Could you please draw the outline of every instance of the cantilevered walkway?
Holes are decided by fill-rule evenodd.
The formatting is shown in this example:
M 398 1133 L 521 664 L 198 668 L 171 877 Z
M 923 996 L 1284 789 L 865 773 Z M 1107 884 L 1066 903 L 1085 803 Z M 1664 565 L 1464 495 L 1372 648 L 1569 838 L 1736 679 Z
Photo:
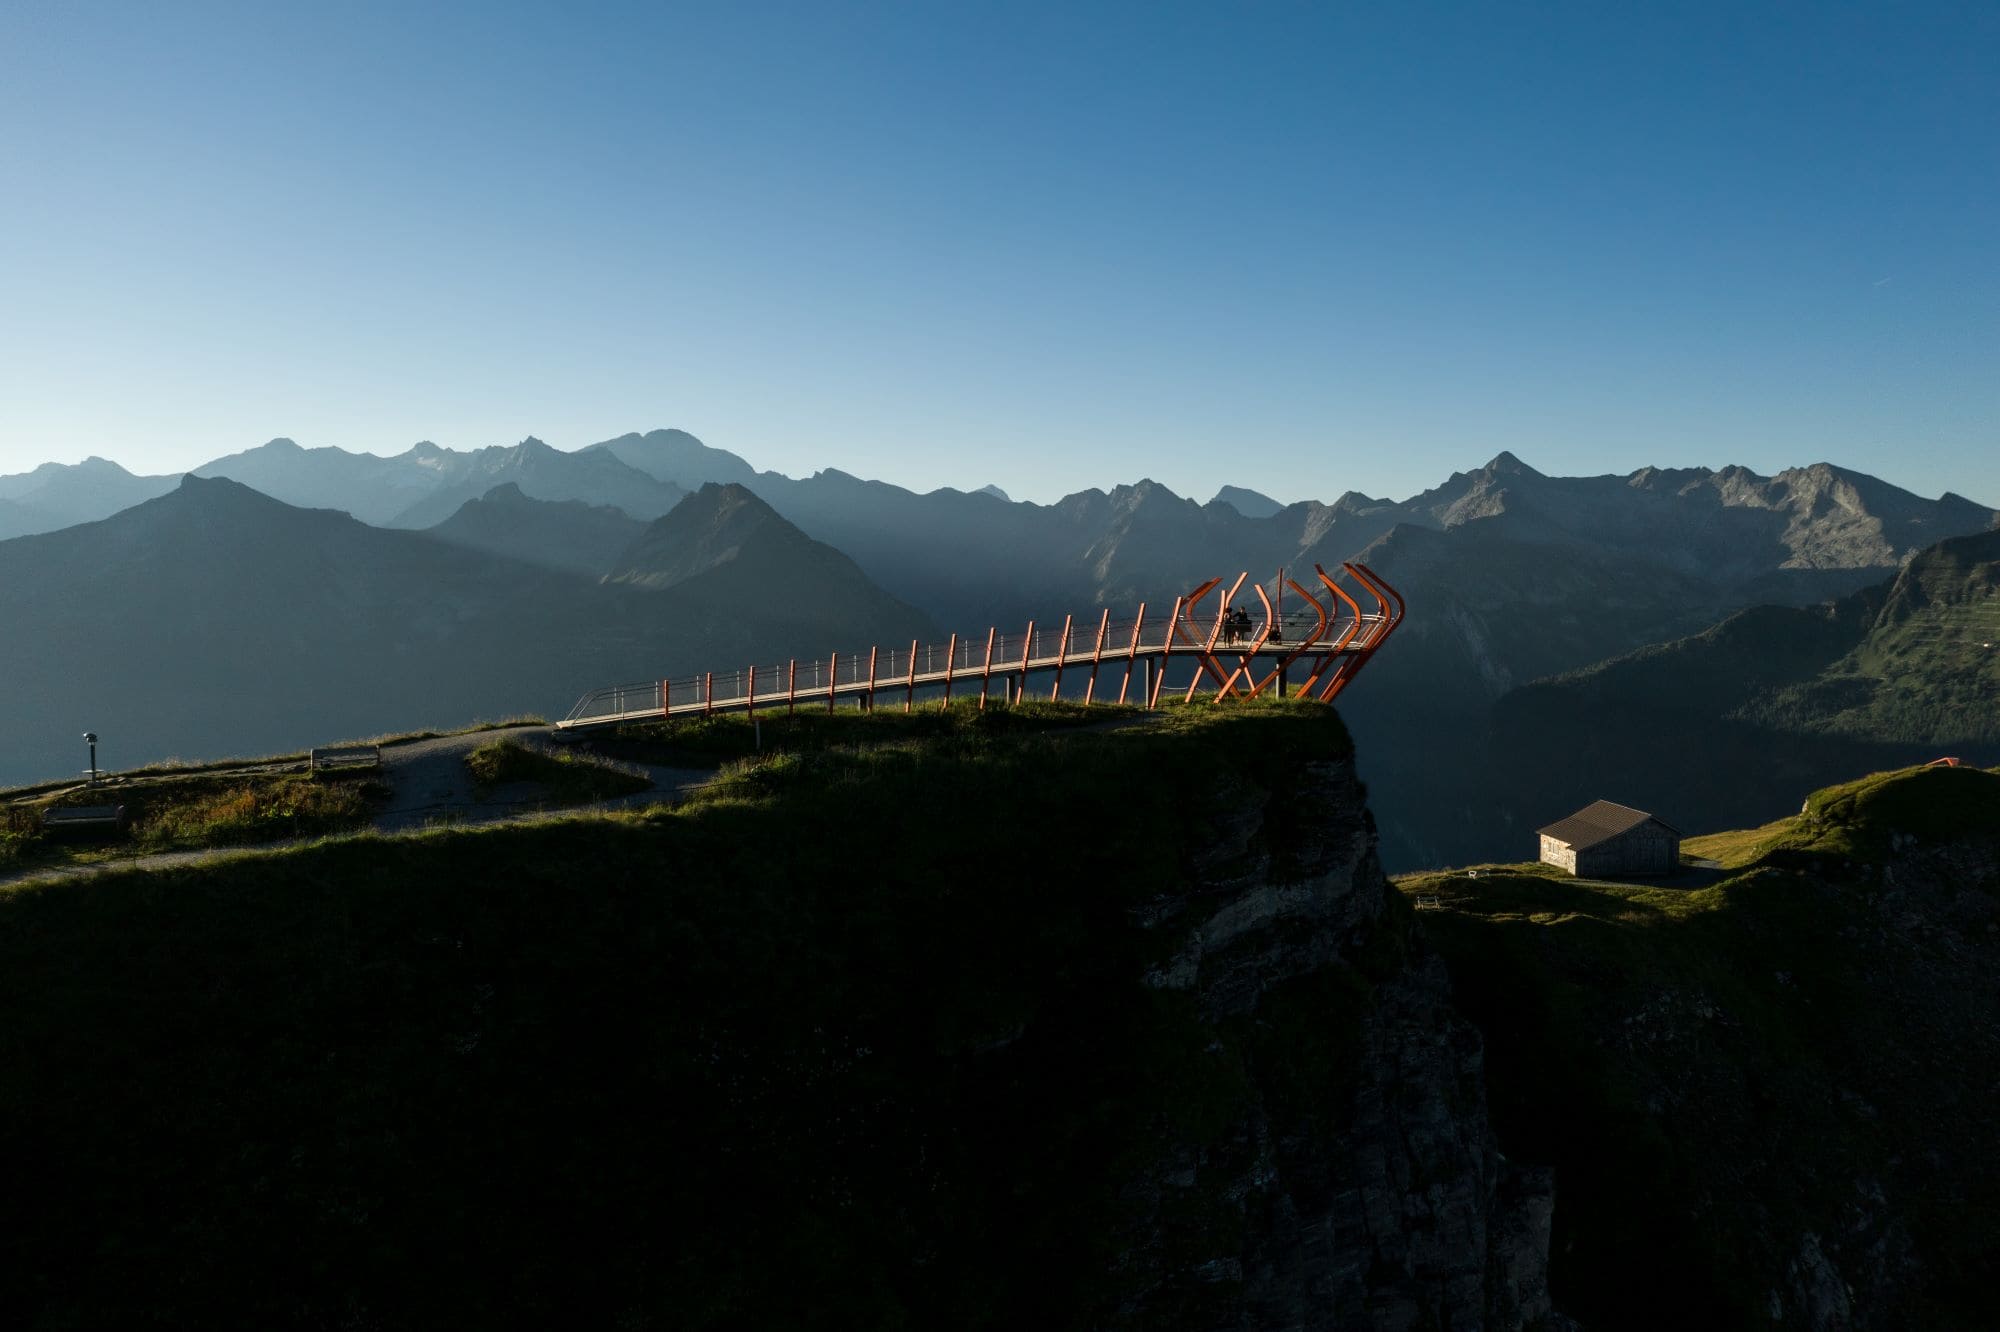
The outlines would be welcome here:
M 1061 698 L 1066 679 L 1082 702 L 1159 704 L 1169 658 L 1190 659 L 1196 668 L 1184 694 L 1190 701 L 1205 685 L 1218 699 L 1291 689 L 1326 702 L 1337 696 L 1396 629 L 1405 612 L 1404 599 L 1365 564 L 1341 565 L 1368 608 L 1336 576 L 1315 565 L 1316 593 L 1280 573 L 1276 600 L 1259 584 L 1241 599 L 1246 572 L 1208 609 L 1201 604 L 1223 586 L 1220 577 L 1175 600 L 1168 614 L 1149 620 L 1144 602 L 1132 618 L 1114 621 L 1107 608 L 1094 626 L 1066 616 L 1059 629 L 1029 622 L 1022 634 L 1002 634 L 992 628 L 981 638 L 953 635 L 944 643 L 912 641 L 907 647 L 874 647 L 812 661 L 799 660 L 600 688 L 584 696 L 556 728 L 566 732 L 674 717 L 820 706 L 830 710 L 844 697 L 872 711 L 881 695 L 912 709 L 920 691 L 949 703 L 955 688 L 970 696 L 975 686 L 982 707 L 996 685 L 1007 698 L 1026 697 L 1030 675 L 1054 672 L 1048 698 Z M 1283 605 L 1287 588 L 1298 604 Z

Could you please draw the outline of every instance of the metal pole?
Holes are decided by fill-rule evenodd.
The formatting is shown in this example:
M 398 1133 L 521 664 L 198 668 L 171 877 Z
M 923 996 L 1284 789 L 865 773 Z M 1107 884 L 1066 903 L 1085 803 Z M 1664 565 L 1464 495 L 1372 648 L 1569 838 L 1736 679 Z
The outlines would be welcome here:
M 1058 698 L 1071 633 L 1072 619 L 1071 615 L 1066 615 L 1062 632 L 1060 638 L 1055 677 L 1050 697 L 1052 701 Z
M 1028 664 L 1032 655 L 1035 621 L 1031 619 L 1028 623 L 1026 634 L 1024 639 L 1023 654 L 1018 687 L 1010 691 L 1010 703 L 1025 699 L 1028 677 Z

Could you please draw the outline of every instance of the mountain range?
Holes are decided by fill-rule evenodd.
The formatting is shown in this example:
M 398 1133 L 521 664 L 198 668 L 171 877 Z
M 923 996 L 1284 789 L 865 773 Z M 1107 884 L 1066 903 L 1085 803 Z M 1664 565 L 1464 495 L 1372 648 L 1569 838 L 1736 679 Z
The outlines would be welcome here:
M 480 555 L 487 579 L 513 588 L 560 587 L 575 601 L 653 594 L 691 599 L 685 551 L 701 548 L 739 581 L 727 596 L 703 604 L 755 606 L 761 641 L 802 642 L 801 653 L 867 646 L 875 623 L 928 624 L 963 632 L 1146 602 L 1156 615 L 1201 580 L 1246 569 L 1259 578 L 1362 558 L 1400 588 L 1412 610 L 1390 653 L 1345 696 L 1350 723 L 1368 756 L 1385 859 L 1394 867 L 1461 862 L 1505 851 L 1515 823 L 1565 811 L 1503 811 L 1488 793 L 1496 704 L 1519 687 L 1693 635 L 1750 606 L 1803 609 L 1859 592 L 1942 540 L 1992 530 L 1996 512 L 1953 494 L 1926 500 L 1875 478 L 1822 463 L 1761 476 L 1742 468 L 1643 469 L 1624 476 L 1548 477 L 1507 452 L 1404 501 L 1359 494 L 1286 504 L 1231 486 L 1203 505 L 1151 480 L 1074 493 L 1048 506 L 946 488 L 924 494 L 828 468 L 801 479 L 766 471 L 680 430 L 651 430 L 564 453 L 536 440 L 462 453 L 423 443 L 390 458 L 275 442 L 198 467 L 302 508 L 341 509 L 372 530 L 418 527 L 434 559 Z M 728 638 L 682 627 L 650 638 L 601 624 L 575 630 L 587 644 L 623 639 L 623 652 L 584 650 L 562 670 L 500 671 L 482 709 L 549 708 L 561 674 L 564 691 L 700 665 L 703 651 L 732 666 L 741 654 Z M 41 523 L 175 484 L 96 461 L 0 479 L 0 506 L 27 506 Z M 86 598 L 101 559 L 82 544 L 68 566 L 37 574 Z M 401 641 L 392 617 L 371 622 L 364 641 Z M 510 665 L 529 650 L 503 648 L 497 627 L 486 655 Z M 817 578 L 808 594 L 786 581 L 800 568 Z M 842 607 L 878 607 L 843 627 Z M 709 498 L 684 514 L 676 507 L 691 491 Z M 378 592 L 354 589 L 341 614 Z M 425 722 L 470 715 L 456 704 Z M 16 557 L 0 542 L 0 573 Z M 420 615 L 448 614 L 442 599 Z
M 1767 822 L 1790 812 L 1794 793 L 1857 771 L 1898 767 L 1948 755 L 1986 766 L 2000 761 L 2000 530 L 1941 541 L 1877 584 L 1815 607 L 1756 606 L 1736 613 L 1700 633 L 1645 648 L 1511 691 L 1494 705 L 1489 751 L 1477 766 L 1488 779 L 1505 774 L 1490 798 L 1493 812 L 1525 827 L 1539 810 L 1570 808 L 1600 796 L 1652 810 L 1691 830 L 1721 826 L 1733 817 Z
M 293 749 L 342 737 L 470 721 L 533 710 L 560 714 L 590 686 L 814 654 L 855 642 L 906 640 L 931 633 L 932 623 L 830 555 L 828 577 L 809 566 L 815 547 L 772 514 L 751 522 L 739 510 L 761 504 L 741 490 L 711 486 L 633 536 L 634 559 L 656 545 L 679 551 L 672 584 L 615 583 L 458 546 L 431 534 L 374 528 L 338 511 L 292 507 L 230 480 L 188 476 L 172 491 L 101 521 L 0 543 L 0 678 L 7 682 L 6 748 L 0 751 L 0 782 L 19 782 L 79 767 L 77 736 L 87 729 L 103 734 L 103 756 L 120 768 L 158 759 Z M 772 598 L 757 568 L 768 559 L 784 560 L 819 598 L 803 607 Z M 718 522 L 714 509 L 736 506 L 735 522 Z M 725 527 L 734 539 L 720 545 L 711 535 Z

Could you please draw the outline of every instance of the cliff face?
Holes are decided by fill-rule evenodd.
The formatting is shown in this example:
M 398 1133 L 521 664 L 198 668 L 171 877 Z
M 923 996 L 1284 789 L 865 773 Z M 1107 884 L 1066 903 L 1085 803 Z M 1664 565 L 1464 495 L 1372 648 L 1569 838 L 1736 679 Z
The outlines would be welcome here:
M 1452 1008 L 1448 977 L 1376 861 L 1374 828 L 1351 759 L 1305 763 L 1290 788 L 1260 793 L 1222 783 L 1206 826 L 1205 849 L 1181 888 L 1145 904 L 1143 924 L 1180 937 L 1173 954 L 1147 975 L 1148 985 L 1194 996 L 1203 1020 L 1240 1050 L 1250 1091 L 1238 1116 L 1205 1148 L 1181 1144 L 1154 1162 L 1128 1187 L 1135 1211 L 1121 1265 L 1136 1285 L 1116 1310 L 1121 1326 L 1292 1329 L 1519 1328 L 1552 1318 L 1545 1277 L 1554 1186 L 1549 1170 L 1515 1168 L 1500 1156 L 1487 1116 L 1481 1038 Z
M 1547 876 L 1525 867 L 1404 882 L 1404 891 L 1440 897 L 1422 921 L 1447 959 L 1461 1006 L 1488 1037 L 1488 1086 L 1496 1128 L 1510 1156 L 1553 1167 L 1564 1188 L 1552 1233 L 1552 1289 L 1564 1309 L 1588 1325 L 1665 1332 L 1700 1326 L 1846 1332 L 1991 1328 L 2000 1256 L 2000 1104 L 1994 1096 L 2000 1051 L 2000 773 L 1929 767 L 1878 774 L 1811 794 L 1800 814 L 1757 829 L 1691 839 L 1686 849 L 1721 864 L 1708 886 L 1620 885 Z
M 677 810 L 345 843 L 0 894 L 0 1179 L 0 1323 L 10 1325 L 829 1327 L 989 1329 L 1513 1329 L 1545 1316 L 1550 1177 L 1502 1162 L 1488 1124 L 1480 1038 L 1451 1009 L 1444 973 L 1382 877 L 1346 734 L 1330 708 L 1294 705 L 1180 709 L 1105 729 L 1103 710 L 1030 708 L 761 720 L 765 752 Z M 722 739 L 751 752 L 747 722 L 678 730 L 670 745 Z

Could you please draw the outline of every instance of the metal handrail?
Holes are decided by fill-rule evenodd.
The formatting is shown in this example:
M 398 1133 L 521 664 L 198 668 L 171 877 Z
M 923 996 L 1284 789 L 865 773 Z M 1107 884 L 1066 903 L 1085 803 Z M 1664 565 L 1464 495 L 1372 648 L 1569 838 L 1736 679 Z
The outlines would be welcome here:
M 878 648 L 821 659 L 730 669 L 690 676 L 606 686 L 586 693 L 564 718 L 564 724 L 671 715 L 752 704 L 759 707 L 825 700 L 829 695 L 869 690 L 872 673 L 874 691 L 1015 674 L 1058 667 L 1088 667 L 1095 652 L 1102 666 L 1114 667 L 1133 658 L 1200 654 L 1206 647 L 1176 640 L 1167 618 L 1106 620 L 1101 635 L 1094 625 L 1034 629 L 1032 634 L 993 635 L 989 668 L 986 636 L 958 636 L 946 642 L 916 643 L 914 657 L 910 648 Z M 1260 651 L 1263 655 L 1341 643 L 1345 625 L 1362 629 L 1359 639 L 1370 640 L 1369 627 L 1385 623 L 1389 617 L 1374 611 L 1329 622 L 1309 640 L 1297 631 L 1314 628 L 1313 615 L 1286 611 Z M 1238 638 L 1220 632 L 1214 640 L 1214 653 L 1242 655 L 1253 647 L 1254 633 Z

